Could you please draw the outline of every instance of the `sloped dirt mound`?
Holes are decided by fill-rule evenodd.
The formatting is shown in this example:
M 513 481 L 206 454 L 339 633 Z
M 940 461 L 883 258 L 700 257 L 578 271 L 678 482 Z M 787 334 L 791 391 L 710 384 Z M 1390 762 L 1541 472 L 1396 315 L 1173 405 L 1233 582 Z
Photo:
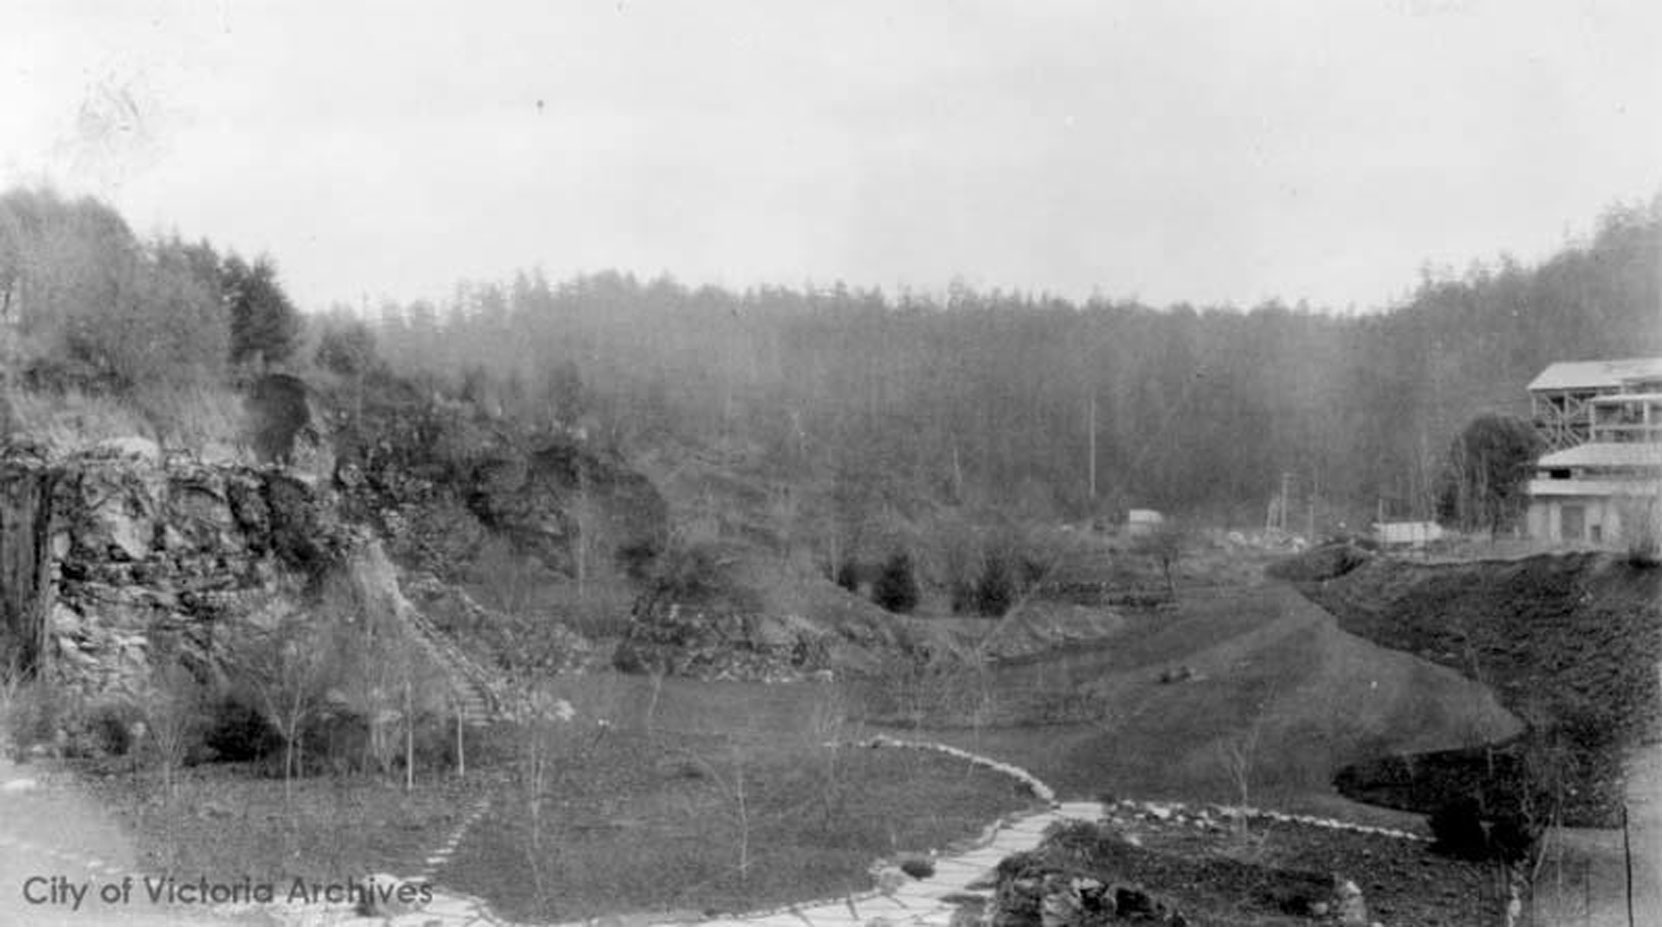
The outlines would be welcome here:
M 1530 726 L 1521 740 L 1475 754 L 1411 758 L 1407 765 L 1378 763 L 1355 767 L 1340 776 L 1339 784 L 1355 796 L 1424 812 L 1431 797 L 1446 794 L 1449 779 L 1466 783 L 1460 787 L 1502 806 L 1533 798 L 1517 792 L 1519 763 L 1550 768 L 1551 778 L 1559 779 L 1566 823 L 1611 827 L 1619 820 L 1623 754 L 1630 746 L 1657 738 L 1659 714 L 1658 664 L 1662 653 L 1662 570 L 1638 568 L 1607 554 L 1542 555 L 1517 561 L 1430 565 L 1378 559 L 1334 580 L 1301 585 L 1303 593 L 1333 613 L 1345 630 L 1454 669 L 1491 687 L 1501 702 Z M 1443 782 L 1420 781 L 1428 775 Z
M 1321 545 L 1308 551 L 1273 563 L 1265 568 L 1265 573 L 1273 578 L 1294 582 L 1316 582 L 1340 577 L 1369 562 L 1372 555 L 1367 551 L 1348 542 Z

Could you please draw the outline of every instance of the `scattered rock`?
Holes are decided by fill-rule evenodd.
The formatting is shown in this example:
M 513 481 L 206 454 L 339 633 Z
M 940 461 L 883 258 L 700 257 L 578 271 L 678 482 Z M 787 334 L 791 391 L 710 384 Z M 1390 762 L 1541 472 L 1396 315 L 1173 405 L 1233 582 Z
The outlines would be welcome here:
M 362 882 L 367 890 L 355 909 L 358 915 L 366 917 L 396 917 L 416 912 L 421 908 L 422 884 L 388 874 L 379 873 L 370 876 Z
M 122 436 L 103 440 L 95 445 L 92 452 L 101 456 L 130 458 L 154 465 L 159 463 L 162 457 L 160 449 L 155 441 L 139 436 Z
M 1198 679 L 1195 669 L 1186 665 L 1162 670 L 1158 678 L 1161 684 L 1170 684 Z
M 1059 876 L 1051 875 L 1046 878 L 1040 905 L 1040 927 L 1073 927 L 1079 922 L 1083 906 L 1077 891 Z
M 901 868 L 884 867 L 877 872 L 877 890 L 883 895 L 892 895 L 908 882 L 910 877 Z
M 1338 923 L 1346 927 L 1366 927 L 1371 923 L 1361 889 L 1352 881 L 1335 875 L 1334 882 L 1334 898 L 1333 907 Z
M 230 818 L 234 813 L 231 808 L 216 800 L 207 800 L 197 807 L 196 814 L 203 819 Z
M 935 873 L 935 864 L 931 859 L 915 857 L 902 860 L 899 865 L 902 871 L 913 878 L 921 880 L 932 877 Z
M 1136 886 L 1121 886 L 1114 890 L 1115 913 L 1121 918 L 1137 918 L 1156 919 L 1164 914 L 1164 906 L 1153 895 Z
M 734 609 L 720 603 L 703 606 L 645 599 L 638 605 L 625 638 L 614 653 L 615 666 L 627 672 L 656 671 L 702 679 L 797 680 L 812 678 L 828 668 L 833 635 L 799 616 L 767 614 Z

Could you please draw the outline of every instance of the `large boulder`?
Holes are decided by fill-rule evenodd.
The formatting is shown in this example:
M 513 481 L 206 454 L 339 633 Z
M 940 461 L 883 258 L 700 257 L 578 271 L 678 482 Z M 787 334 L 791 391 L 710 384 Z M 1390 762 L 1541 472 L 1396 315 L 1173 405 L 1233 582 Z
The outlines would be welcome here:
M 263 463 L 284 465 L 309 484 L 316 485 L 331 478 L 335 468 L 335 454 L 329 430 L 329 417 L 323 413 L 319 398 L 306 382 L 293 375 L 274 373 L 260 376 L 250 384 L 244 399 L 252 445 L 258 459 Z

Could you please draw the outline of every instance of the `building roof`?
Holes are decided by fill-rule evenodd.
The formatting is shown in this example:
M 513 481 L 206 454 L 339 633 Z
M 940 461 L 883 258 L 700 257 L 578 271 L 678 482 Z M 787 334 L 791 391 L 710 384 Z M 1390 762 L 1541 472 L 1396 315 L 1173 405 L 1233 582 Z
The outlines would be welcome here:
M 1538 460 L 1537 467 L 1543 469 L 1588 467 L 1662 467 L 1662 443 L 1616 443 L 1598 442 L 1587 443 L 1545 455 Z
M 1528 386 L 1529 391 L 1552 390 L 1618 388 L 1624 380 L 1662 378 L 1662 358 L 1634 358 L 1632 359 L 1560 362 L 1549 365 Z

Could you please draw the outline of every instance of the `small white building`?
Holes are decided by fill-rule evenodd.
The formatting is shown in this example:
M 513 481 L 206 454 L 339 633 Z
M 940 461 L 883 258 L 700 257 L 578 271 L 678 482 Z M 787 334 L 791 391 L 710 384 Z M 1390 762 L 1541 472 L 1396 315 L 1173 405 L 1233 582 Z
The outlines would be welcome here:
M 1392 522 L 1376 522 L 1371 526 L 1374 538 L 1382 547 L 1406 547 L 1419 548 L 1443 538 L 1445 533 L 1441 525 L 1433 521 L 1396 521 Z
M 1164 523 L 1164 516 L 1156 510 L 1144 509 L 1130 509 L 1127 513 L 1126 523 L 1128 536 L 1146 536 L 1154 534 Z
M 1625 523 L 1638 518 L 1654 518 L 1662 482 L 1662 443 L 1628 443 L 1602 442 L 1584 444 L 1544 455 L 1536 464 L 1536 478 L 1529 483 L 1528 529 L 1531 537 L 1557 543 L 1620 544 L 1634 526 Z

